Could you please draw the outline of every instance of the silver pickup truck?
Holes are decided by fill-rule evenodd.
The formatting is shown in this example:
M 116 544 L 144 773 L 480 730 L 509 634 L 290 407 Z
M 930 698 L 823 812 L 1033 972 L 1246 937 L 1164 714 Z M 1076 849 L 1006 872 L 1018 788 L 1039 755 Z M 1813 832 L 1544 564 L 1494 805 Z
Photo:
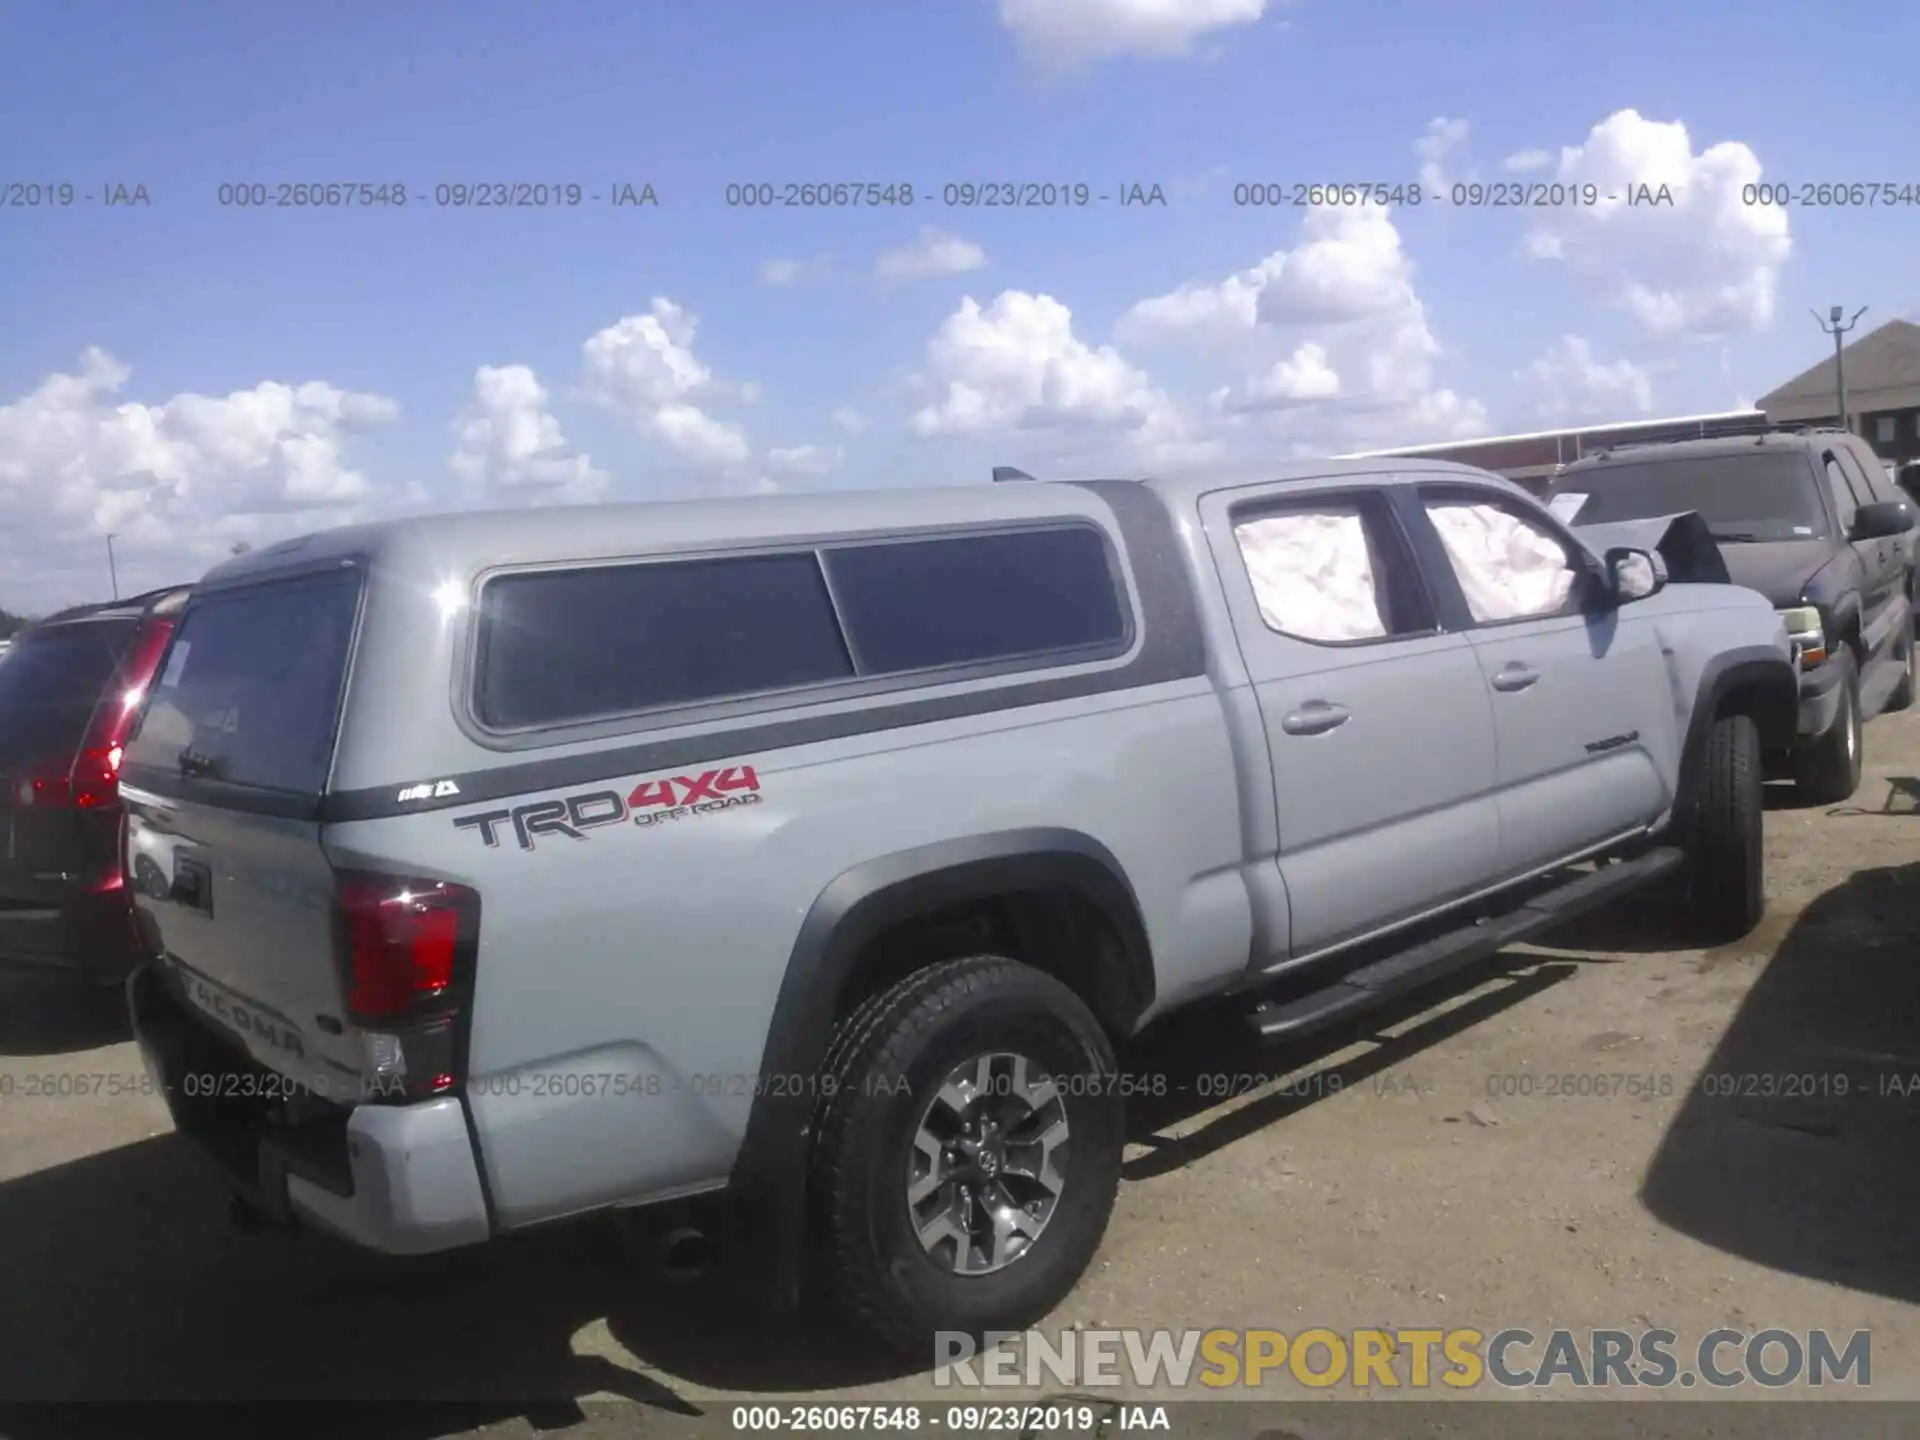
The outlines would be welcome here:
M 1751 589 L 1675 581 L 1654 549 L 1593 549 L 1514 485 L 1441 462 L 1298 463 L 1253 482 L 1174 479 L 1025 483 L 431 517 L 314 535 L 222 563 L 194 591 L 126 751 L 127 864 L 149 960 L 129 984 L 137 1034 L 181 1128 L 224 1163 L 249 1216 L 312 1225 L 393 1254 L 448 1249 L 583 1213 L 711 1196 L 723 1259 L 794 1301 L 808 1255 L 850 1313 L 889 1342 L 922 1346 L 933 1329 L 1019 1328 L 1067 1294 L 1100 1246 L 1117 1190 L 1128 1077 L 1115 1048 L 1160 1016 L 1207 997 L 1240 996 L 1245 1023 L 1275 1041 L 1302 1036 L 1447 974 L 1629 888 L 1669 876 L 1702 938 L 1743 934 L 1763 912 L 1760 753 L 1793 735 L 1796 675 L 1780 615 Z

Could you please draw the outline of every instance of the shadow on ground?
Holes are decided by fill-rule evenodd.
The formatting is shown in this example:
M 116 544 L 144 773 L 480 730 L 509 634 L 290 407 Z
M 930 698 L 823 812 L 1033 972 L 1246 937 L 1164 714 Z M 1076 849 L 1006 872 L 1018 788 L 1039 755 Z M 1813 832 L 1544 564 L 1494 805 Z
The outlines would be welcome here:
M 1887 777 L 1885 793 L 1874 803 L 1867 803 L 1875 791 L 1871 781 L 1848 803 L 1834 808 L 1832 814 L 1852 816 L 1873 816 L 1910 819 L 1920 815 L 1920 778 L 1903 776 Z
M 728 1391 L 791 1390 L 878 1381 L 904 1373 L 859 1340 L 816 1322 L 768 1319 L 716 1285 L 671 1281 L 633 1230 L 605 1223 L 563 1227 L 471 1251 L 409 1261 L 382 1260 L 315 1235 L 241 1236 L 229 1228 L 223 1185 L 187 1143 L 171 1133 L 0 1184 L 0 1402 L 225 1399 L 461 1401 L 458 1424 L 432 1410 L 397 1410 L 382 1434 L 437 1435 L 512 1416 L 566 1425 L 571 1400 L 604 1392 L 672 1413 L 697 1412 L 670 1384 L 591 1353 L 575 1337 L 601 1325 L 649 1365 Z
M 1298 1043 L 1263 1046 L 1244 1023 L 1245 1007 L 1204 1006 L 1182 1013 L 1142 1039 L 1124 1062 L 1136 1092 L 1129 1105 L 1128 1139 L 1147 1152 L 1125 1162 L 1122 1176 L 1132 1182 L 1175 1171 L 1316 1103 L 1366 1083 L 1372 1077 L 1571 978 L 1580 968 L 1574 963 L 1506 951 L 1358 1019 Z M 1217 1110 L 1200 1128 L 1169 1136 L 1190 1121 Z M 1435 1008 L 1477 989 L 1481 992 L 1445 1009 Z M 1359 1054 L 1342 1055 L 1362 1044 Z
M 1776 1269 L 1910 1302 L 1920 1299 L 1920 980 L 1920 865 L 1860 870 L 1792 919 L 1657 1150 L 1641 1196 L 1657 1219 L 1709 1245 Z
M 117 986 L 103 987 L 36 975 L 0 973 L 0 1056 L 38 1056 L 71 1053 L 119 1043 L 131 1038 L 123 989 Z
M 1540 937 L 1538 944 L 1547 948 L 1587 952 L 1589 956 L 1657 954 L 1682 949 L 1698 943 L 1687 932 L 1684 878 L 1677 876 L 1656 887 L 1573 920 Z M 1920 814 L 1920 780 L 1905 777 L 1867 778 L 1851 801 L 1826 809 L 1833 816 L 1909 819 Z M 1784 944 L 1794 917 L 1775 908 L 1751 935 L 1708 954 L 1709 965 L 1729 955 L 1771 954 Z M 1817 808 L 1803 804 L 1791 783 L 1771 782 L 1766 786 L 1766 807 L 1769 812 Z
M 223 1185 L 187 1143 L 171 1133 L 0 1184 L 0 1402 L 192 1399 L 370 1399 L 449 1402 L 454 1409 L 388 1407 L 377 1435 L 428 1438 L 520 1416 L 549 1427 L 573 1424 L 576 1399 L 608 1392 L 671 1416 L 700 1410 L 674 1387 L 688 1383 L 727 1394 L 792 1393 L 885 1382 L 913 1371 L 819 1313 L 774 1317 L 716 1282 L 673 1282 L 662 1273 L 655 1250 L 635 1223 L 562 1226 L 473 1251 L 411 1261 L 380 1260 L 318 1236 L 242 1236 L 229 1228 Z M 1321 1083 L 1243 1106 L 1180 1140 L 1158 1139 L 1156 1131 L 1220 1102 L 1196 1101 L 1195 1075 L 1257 1066 L 1271 1073 L 1312 1065 L 1422 1009 L 1499 977 L 1500 960 L 1384 1015 L 1284 1053 L 1222 1043 L 1219 1028 L 1190 1025 L 1151 1037 L 1126 1058 L 1128 1073 L 1165 1075 L 1168 1095 L 1134 1105 L 1132 1134 L 1155 1148 L 1127 1172 L 1135 1178 L 1183 1165 L 1555 983 L 1577 967 L 1520 960 L 1525 972 L 1322 1073 Z M 9 1433 L 32 1436 L 31 1411 L 10 1418 Z M 644 1371 L 592 1352 L 626 1350 Z

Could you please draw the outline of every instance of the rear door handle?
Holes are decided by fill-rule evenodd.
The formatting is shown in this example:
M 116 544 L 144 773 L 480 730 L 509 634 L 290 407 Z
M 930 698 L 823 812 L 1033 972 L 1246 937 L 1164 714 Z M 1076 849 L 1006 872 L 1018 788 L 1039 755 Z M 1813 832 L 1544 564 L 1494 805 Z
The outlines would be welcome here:
M 1495 690 L 1505 693 L 1513 693 L 1527 689 L 1540 679 L 1540 673 L 1532 667 L 1519 662 L 1509 662 L 1489 681 Z
M 1302 736 L 1321 734 L 1332 730 L 1348 721 L 1351 713 L 1346 707 L 1328 702 L 1314 700 L 1285 715 L 1282 720 L 1283 731 L 1289 735 Z

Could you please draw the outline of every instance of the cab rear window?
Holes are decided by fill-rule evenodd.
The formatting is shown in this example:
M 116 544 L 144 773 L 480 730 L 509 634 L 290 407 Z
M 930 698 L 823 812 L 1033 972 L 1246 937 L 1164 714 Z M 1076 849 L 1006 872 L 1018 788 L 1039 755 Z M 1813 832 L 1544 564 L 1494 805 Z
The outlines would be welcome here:
M 330 762 L 359 593 L 359 575 L 346 573 L 321 579 L 258 587 L 196 599 L 186 610 L 127 751 L 127 763 L 240 786 L 310 795 L 322 791 Z

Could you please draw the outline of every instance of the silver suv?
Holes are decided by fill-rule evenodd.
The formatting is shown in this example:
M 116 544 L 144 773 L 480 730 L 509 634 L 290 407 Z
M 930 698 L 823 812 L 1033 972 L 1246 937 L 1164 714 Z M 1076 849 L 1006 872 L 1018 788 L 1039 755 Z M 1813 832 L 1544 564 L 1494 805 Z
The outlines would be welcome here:
M 721 1256 L 794 1301 L 809 1248 L 848 1309 L 890 1341 L 1031 1323 L 1069 1291 L 1100 1245 L 1117 1189 L 1127 1091 L 1115 1047 L 1163 1014 L 1202 998 L 1236 993 L 1260 1036 L 1300 1037 L 1661 875 L 1684 880 L 1702 934 L 1744 933 L 1762 913 L 1760 751 L 1793 736 L 1796 680 L 1782 620 L 1760 594 L 1728 584 L 1672 584 L 1657 553 L 1593 550 L 1514 485 L 1437 461 L 1296 464 L 1251 484 L 1180 480 L 1037 483 L 446 516 L 319 534 L 223 563 L 194 592 L 126 753 L 127 864 L 150 961 L 129 984 L 137 1033 L 180 1126 L 223 1161 L 250 1214 L 316 1225 L 387 1253 L 441 1250 L 584 1212 L 719 1196 Z

